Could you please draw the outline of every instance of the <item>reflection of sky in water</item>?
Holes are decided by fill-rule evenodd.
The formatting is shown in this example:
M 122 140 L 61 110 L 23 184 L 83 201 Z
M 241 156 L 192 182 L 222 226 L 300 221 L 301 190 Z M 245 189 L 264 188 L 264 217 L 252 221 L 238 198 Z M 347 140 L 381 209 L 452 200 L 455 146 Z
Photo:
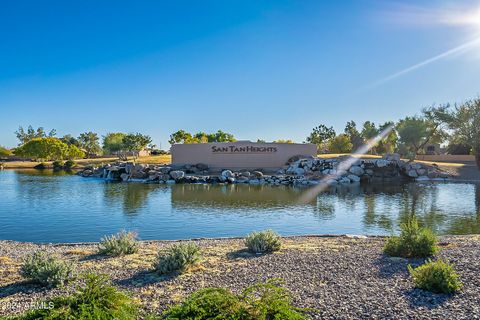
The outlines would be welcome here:
M 302 234 L 387 234 L 398 228 L 399 223 L 413 213 L 425 224 L 442 233 L 480 233 L 480 185 L 459 183 L 350 186 L 333 188 L 321 194 L 313 201 L 305 206 L 297 204 L 302 189 L 281 186 L 277 187 L 240 185 L 174 185 L 105 183 L 104 181 L 48 172 L 4 170 L 0 174 L 0 239 L 48 242 L 66 242 L 97 241 L 102 235 L 114 233 L 121 229 L 137 230 L 143 239 L 174 239 L 200 237 L 242 236 L 253 230 L 271 228 L 285 235 Z

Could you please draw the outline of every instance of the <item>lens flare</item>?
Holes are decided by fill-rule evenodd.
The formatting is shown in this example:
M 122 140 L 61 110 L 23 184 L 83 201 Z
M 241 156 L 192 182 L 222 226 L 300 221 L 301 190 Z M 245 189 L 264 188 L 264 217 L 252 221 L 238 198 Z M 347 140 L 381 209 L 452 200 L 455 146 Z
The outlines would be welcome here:
M 301 204 L 305 204 L 309 203 L 316 198 L 319 194 L 327 189 L 330 185 L 329 181 L 333 180 L 346 173 L 351 166 L 357 161 L 360 156 L 364 155 L 375 146 L 382 140 L 393 130 L 393 125 L 386 128 L 375 137 L 367 142 L 367 143 L 358 149 L 350 156 L 345 160 L 339 163 L 335 174 L 327 175 L 320 181 L 318 185 L 314 187 L 309 189 L 300 197 L 298 202 Z

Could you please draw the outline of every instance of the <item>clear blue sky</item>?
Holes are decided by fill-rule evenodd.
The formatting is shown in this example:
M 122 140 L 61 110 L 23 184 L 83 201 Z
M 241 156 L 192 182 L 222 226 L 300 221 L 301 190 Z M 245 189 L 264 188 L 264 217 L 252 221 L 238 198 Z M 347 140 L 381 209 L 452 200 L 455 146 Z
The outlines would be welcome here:
M 13 132 L 21 125 L 57 129 L 60 136 L 67 133 L 75 135 L 90 130 L 103 134 L 116 131 L 139 132 L 151 135 L 155 142 L 166 149 L 169 134 L 179 129 L 210 132 L 220 129 L 233 133 L 239 139 L 293 139 L 301 143 L 315 125 L 323 123 L 342 131 L 346 121 L 353 119 L 359 124 L 366 120 L 382 122 L 417 113 L 422 107 L 435 103 L 462 101 L 480 94 L 480 46 L 470 43 L 480 31 L 480 1 L 457 1 L 454 8 L 445 1 L 409 1 L 290 1 L 228 0 L 208 1 L 28 1 L 20 0 L 0 2 L 0 145 L 15 146 L 17 142 Z M 426 61 L 417 68 L 405 69 Z

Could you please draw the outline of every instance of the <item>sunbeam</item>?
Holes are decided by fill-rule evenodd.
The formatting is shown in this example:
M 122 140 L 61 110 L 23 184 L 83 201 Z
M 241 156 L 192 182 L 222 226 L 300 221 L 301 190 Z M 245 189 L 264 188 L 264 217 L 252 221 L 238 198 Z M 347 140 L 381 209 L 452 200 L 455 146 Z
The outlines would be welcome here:
M 393 130 L 393 126 L 389 126 L 381 132 L 374 138 L 370 140 L 364 145 L 359 148 L 349 157 L 345 160 L 339 163 L 337 170 L 335 174 L 328 175 L 322 179 L 318 185 L 312 188 L 307 190 L 300 198 L 298 202 L 301 204 L 305 204 L 309 203 L 319 194 L 327 189 L 330 184 L 329 181 L 345 174 L 352 165 L 358 160 L 355 156 L 359 156 L 364 155 L 371 149 L 375 146 L 383 139 Z

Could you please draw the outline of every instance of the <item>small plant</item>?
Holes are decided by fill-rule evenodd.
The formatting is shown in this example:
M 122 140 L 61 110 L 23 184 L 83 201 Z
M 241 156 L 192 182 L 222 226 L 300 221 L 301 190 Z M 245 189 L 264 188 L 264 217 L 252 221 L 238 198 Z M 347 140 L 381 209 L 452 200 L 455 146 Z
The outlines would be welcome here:
M 408 269 L 414 281 L 416 287 L 418 288 L 436 293 L 453 293 L 461 288 L 462 284 L 452 265 L 441 260 L 433 261 L 428 259 L 426 263 L 416 268 L 412 268 L 409 264 Z
M 429 229 L 419 227 L 418 222 L 414 216 L 412 219 L 401 225 L 401 232 L 400 236 L 393 236 L 387 239 L 384 249 L 385 253 L 391 256 L 411 258 L 409 257 L 427 257 L 435 254 L 438 250 L 437 239 L 434 233 Z
M 64 164 L 64 168 L 65 170 L 69 170 L 73 169 L 76 165 L 76 163 L 72 160 L 66 160 Z
M 131 298 L 126 294 L 120 291 L 110 284 L 105 276 L 88 273 L 85 277 L 83 286 L 77 289 L 76 293 L 70 296 L 63 296 L 55 298 L 45 303 L 46 308 L 42 308 L 31 311 L 26 314 L 15 319 L 22 320 L 45 319 L 68 319 L 83 320 L 102 319 L 131 320 L 136 319 L 137 313 L 137 307 Z
M 250 252 L 255 253 L 269 253 L 280 250 L 281 246 L 281 240 L 280 236 L 271 230 L 268 230 L 260 232 L 253 232 L 247 236 L 246 241 L 245 239 L 245 244 Z
M 282 282 L 274 279 L 261 284 L 254 285 L 245 289 L 241 295 L 235 295 L 228 290 L 220 288 L 209 288 L 200 290 L 194 293 L 186 299 L 183 303 L 173 306 L 164 313 L 160 319 L 191 319 L 202 320 L 206 319 L 259 320 L 279 319 L 298 320 L 303 320 L 308 318 L 303 313 L 311 310 L 296 308 L 292 306 L 290 296 L 285 289 L 280 286 Z
M 123 255 L 132 254 L 138 252 L 138 247 L 137 234 L 133 232 L 128 232 L 123 230 L 118 233 L 114 235 L 109 236 L 105 236 L 101 241 L 98 247 L 99 251 L 99 254 L 114 256 L 119 256 Z
M 44 286 L 48 286 L 55 287 L 63 285 L 74 277 L 74 266 L 68 262 L 60 259 L 44 251 L 37 251 L 25 259 L 20 271 L 21 275 L 25 278 L 38 283 Z
M 167 274 L 174 272 L 182 273 L 189 267 L 199 262 L 201 255 L 200 248 L 196 245 L 192 243 L 179 243 L 171 246 L 164 251 L 160 251 L 154 264 L 154 269 L 157 273 L 162 275 Z

